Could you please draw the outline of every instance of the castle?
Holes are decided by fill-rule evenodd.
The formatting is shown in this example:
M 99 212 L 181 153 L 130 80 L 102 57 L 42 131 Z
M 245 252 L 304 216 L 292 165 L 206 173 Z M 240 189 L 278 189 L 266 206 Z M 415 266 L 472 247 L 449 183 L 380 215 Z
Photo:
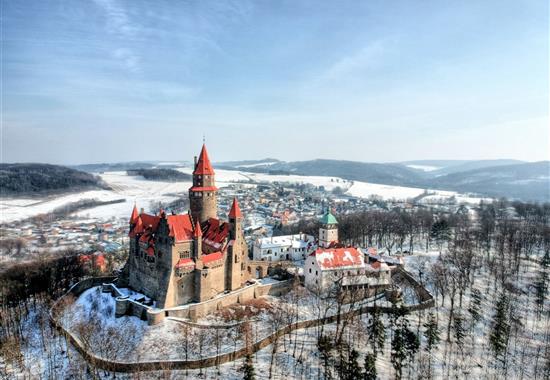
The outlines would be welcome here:
M 130 219 L 129 244 L 129 257 L 121 277 L 122 283 L 154 300 L 156 308 L 168 308 L 192 302 L 202 302 L 212 298 L 221 293 L 241 288 L 248 279 L 247 265 L 248 251 L 242 229 L 242 215 L 236 197 L 233 201 L 228 217 L 228 221 L 223 221 L 217 218 L 217 188 L 215 184 L 215 175 L 204 143 L 198 159 L 194 157 L 193 184 L 189 189 L 190 213 L 181 215 L 167 214 L 162 210 L 157 216 L 138 212 L 135 205 Z

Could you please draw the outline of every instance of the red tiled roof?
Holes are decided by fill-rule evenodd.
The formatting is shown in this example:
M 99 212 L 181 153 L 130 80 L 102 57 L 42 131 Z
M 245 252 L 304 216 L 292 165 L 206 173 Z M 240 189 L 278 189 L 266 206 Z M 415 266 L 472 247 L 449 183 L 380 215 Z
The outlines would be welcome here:
M 214 248 L 215 249 L 223 249 L 222 245 L 225 241 L 229 234 L 230 224 L 222 222 L 218 219 L 214 218 L 210 218 L 209 220 L 203 223 L 201 227 L 203 240 L 203 244 Z
M 195 175 L 214 175 L 214 171 L 211 164 L 205 144 L 203 144 L 198 161 L 193 173 Z
M 140 217 L 142 219 L 143 225 L 146 228 L 150 226 L 151 226 L 153 231 L 156 231 L 160 220 L 160 217 L 155 215 L 151 215 L 143 213 L 142 214 L 141 212 Z
M 202 256 L 202 260 L 204 264 L 218 260 L 222 259 L 223 257 L 223 253 L 221 252 L 215 252 L 210 254 L 204 255 Z
M 229 213 L 229 218 L 241 218 L 242 216 L 242 214 L 236 197 L 235 197 L 232 204 L 231 209 Z
M 314 253 L 317 261 L 321 269 L 333 269 L 351 267 L 360 267 L 364 265 L 363 254 L 355 248 L 351 247 L 347 248 L 325 249 L 319 249 Z
M 194 261 L 190 258 L 180 258 L 176 265 L 176 268 L 195 266 L 195 265 Z
M 176 242 L 188 241 L 192 239 L 193 233 L 193 228 L 190 217 L 187 213 L 182 215 L 169 215 L 165 217 L 169 226 L 169 236 L 173 237 Z M 144 234 L 140 239 L 140 241 L 147 241 L 151 236 L 151 234 L 156 232 L 161 218 L 162 217 L 143 213 L 138 216 L 137 223 L 129 235 L 133 238 L 137 234 L 143 233 Z
M 190 216 L 187 213 L 182 215 L 168 215 L 167 220 L 170 227 L 170 236 L 174 238 L 176 242 L 187 241 L 192 239 L 193 229 Z
M 136 223 L 132 230 L 130 231 L 129 236 L 131 237 L 135 237 L 137 233 L 138 234 L 143 233 L 144 229 L 142 220 L 140 216 L 138 216 L 137 219 Z

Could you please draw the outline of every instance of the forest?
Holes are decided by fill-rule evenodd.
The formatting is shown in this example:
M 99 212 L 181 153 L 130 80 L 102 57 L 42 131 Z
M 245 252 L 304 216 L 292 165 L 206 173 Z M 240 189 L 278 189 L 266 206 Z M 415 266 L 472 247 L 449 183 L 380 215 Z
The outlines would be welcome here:
M 12 164 L 2 163 L 0 166 L 0 191 L 3 196 L 10 195 L 24 195 L 42 194 L 46 192 L 58 193 L 91 188 L 96 188 L 109 189 L 108 185 L 103 182 L 99 177 L 88 173 L 62 166 L 45 164 L 29 163 L 22 163 Z
M 127 170 L 127 174 L 130 176 L 143 176 L 146 180 L 167 181 L 173 182 L 182 181 L 191 181 L 192 178 L 190 174 L 183 173 L 174 169 L 164 168 L 139 168 L 135 169 Z

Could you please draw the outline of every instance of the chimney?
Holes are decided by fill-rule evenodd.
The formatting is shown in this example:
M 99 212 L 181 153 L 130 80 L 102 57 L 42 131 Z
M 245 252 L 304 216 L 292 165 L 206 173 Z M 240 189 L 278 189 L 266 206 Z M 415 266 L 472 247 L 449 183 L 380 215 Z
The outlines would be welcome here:
M 197 156 L 194 156 L 194 171 L 196 169 L 197 163 Z
M 144 212 L 144 208 L 141 208 L 140 210 L 140 214 L 143 214 Z

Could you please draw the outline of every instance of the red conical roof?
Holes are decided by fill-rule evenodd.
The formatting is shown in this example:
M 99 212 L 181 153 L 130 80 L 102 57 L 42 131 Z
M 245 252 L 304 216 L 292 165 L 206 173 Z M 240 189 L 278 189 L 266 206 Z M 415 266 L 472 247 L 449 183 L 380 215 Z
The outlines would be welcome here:
M 195 175 L 214 175 L 214 173 L 208 154 L 205 144 L 203 144 L 199 157 L 199 158 L 193 173 Z
M 138 216 L 139 216 L 136 204 L 134 204 L 134 207 L 131 216 L 130 220 L 130 224 L 135 224 L 137 221 Z
M 235 197 L 232 204 L 231 209 L 229 213 L 229 218 L 233 218 L 233 219 L 242 217 L 242 214 L 236 197 Z
M 201 224 L 197 222 L 196 224 L 195 222 L 195 227 L 193 236 L 196 238 L 201 237 L 202 235 L 202 231 L 200 225 Z
M 136 225 L 133 230 L 133 233 L 138 234 L 136 233 L 141 233 L 144 231 L 143 222 L 140 216 L 138 216 L 136 223 Z

